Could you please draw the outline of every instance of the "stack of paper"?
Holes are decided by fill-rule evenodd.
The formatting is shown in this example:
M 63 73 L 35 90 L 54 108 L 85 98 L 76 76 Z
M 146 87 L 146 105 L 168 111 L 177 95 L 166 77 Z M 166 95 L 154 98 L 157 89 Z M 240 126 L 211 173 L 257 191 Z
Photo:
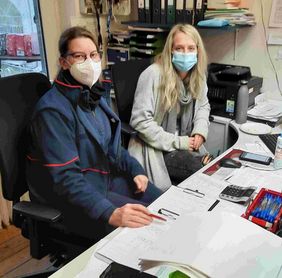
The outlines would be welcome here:
M 231 278 L 246 277 L 250 278 L 265 277 L 277 277 L 282 270 L 282 239 L 258 226 L 239 216 L 222 212 L 220 213 L 207 212 L 203 213 L 192 213 L 184 217 L 178 219 L 167 232 L 162 234 L 154 243 L 149 250 L 144 251 L 140 257 L 143 270 L 155 265 L 166 264 L 178 265 L 185 269 L 185 266 L 191 272 L 197 273 L 202 277 Z
M 254 25 L 256 24 L 254 14 L 249 12 L 247 9 L 234 8 L 236 9 L 223 9 L 207 10 L 205 13 L 205 19 L 210 19 L 214 18 L 219 19 L 223 19 L 228 20 L 230 25 Z
M 248 111 L 248 116 L 253 118 L 265 120 L 270 121 L 277 122 L 282 115 L 282 101 L 274 100 L 265 100 L 262 102 L 258 102 L 253 108 Z

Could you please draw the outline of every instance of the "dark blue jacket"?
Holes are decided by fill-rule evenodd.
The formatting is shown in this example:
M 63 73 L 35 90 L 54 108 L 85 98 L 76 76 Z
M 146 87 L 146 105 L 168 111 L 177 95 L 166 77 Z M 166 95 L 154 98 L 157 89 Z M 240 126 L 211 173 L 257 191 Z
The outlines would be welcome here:
M 106 198 L 112 179 L 127 172 L 132 180 L 137 175 L 145 173 L 142 167 L 121 145 L 120 140 L 121 124 L 117 115 L 112 111 L 102 96 L 96 109 L 103 111 L 105 125 L 110 126 L 110 143 L 106 146 L 102 147 L 105 143 L 93 118 L 97 116 L 90 110 L 85 109 L 78 104 L 82 93 L 82 86 L 71 86 L 55 80 L 55 85 L 38 102 L 32 118 L 31 129 L 31 147 L 28 155 L 27 172 L 31 195 L 40 202 L 52 204 L 70 217 L 73 212 L 81 211 L 92 219 L 107 221 L 115 208 L 113 204 Z

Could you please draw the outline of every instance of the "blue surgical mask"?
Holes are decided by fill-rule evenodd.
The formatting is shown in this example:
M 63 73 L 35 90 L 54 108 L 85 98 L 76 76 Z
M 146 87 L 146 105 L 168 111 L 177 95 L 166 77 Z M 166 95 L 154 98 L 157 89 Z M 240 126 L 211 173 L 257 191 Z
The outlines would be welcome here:
M 172 61 L 173 65 L 177 68 L 176 69 L 182 72 L 188 72 L 197 62 L 197 53 L 193 52 L 194 53 L 189 53 L 173 52 Z

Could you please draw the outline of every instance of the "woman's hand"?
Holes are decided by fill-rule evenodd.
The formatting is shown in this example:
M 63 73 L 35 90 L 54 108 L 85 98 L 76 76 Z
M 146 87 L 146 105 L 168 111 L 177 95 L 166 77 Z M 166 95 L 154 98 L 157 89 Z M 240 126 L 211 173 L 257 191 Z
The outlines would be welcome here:
M 194 144 L 193 149 L 196 151 L 198 151 L 200 147 L 203 143 L 204 142 L 204 138 L 203 136 L 199 134 L 195 134 L 194 137 Z
M 195 138 L 193 137 L 189 137 L 188 145 L 188 149 L 189 151 L 193 151 L 194 149 Z
M 108 221 L 110 225 L 117 227 L 126 227 L 135 228 L 142 227 L 146 225 L 149 225 L 153 220 L 148 209 L 142 205 L 138 204 L 127 204 L 119 208 L 115 209 Z
M 137 190 L 134 192 L 137 193 L 145 192 L 147 188 L 148 184 L 148 180 L 147 176 L 143 175 L 138 175 L 134 177 L 133 181 L 135 182 Z

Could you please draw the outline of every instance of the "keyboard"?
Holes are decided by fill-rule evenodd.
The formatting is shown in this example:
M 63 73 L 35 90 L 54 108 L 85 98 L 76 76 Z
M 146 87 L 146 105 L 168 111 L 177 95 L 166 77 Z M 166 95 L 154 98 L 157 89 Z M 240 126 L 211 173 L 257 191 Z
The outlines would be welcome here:
M 278 134 L 261 134 L 263 135 L 259 135 L 259 137 L 263 142 L 269 149 L 273 154 L 275 154 L 275 150 L 278 136 L 280 135 Z

